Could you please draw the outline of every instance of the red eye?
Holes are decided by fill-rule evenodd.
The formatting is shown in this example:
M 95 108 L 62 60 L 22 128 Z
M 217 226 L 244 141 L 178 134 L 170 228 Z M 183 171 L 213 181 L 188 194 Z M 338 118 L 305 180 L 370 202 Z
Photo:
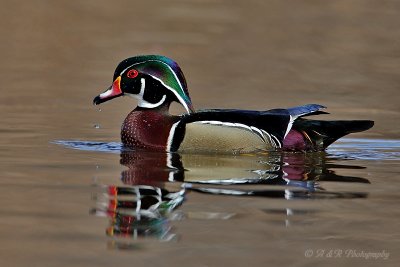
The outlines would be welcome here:
M 127 77 L 129 78 L 133 78 L 137 77 L 138 73 L 138 71 L 134 69 L 132 69 L 127 72 Z

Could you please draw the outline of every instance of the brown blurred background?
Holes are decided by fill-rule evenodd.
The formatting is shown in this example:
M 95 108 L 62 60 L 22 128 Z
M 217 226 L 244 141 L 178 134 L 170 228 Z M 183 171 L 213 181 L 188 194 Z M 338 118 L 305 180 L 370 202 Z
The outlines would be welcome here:
M 325 104 L 333 114 L 326 119 L 376 119 L 376 127 L 365 135 L 378 138 L 400 137 L 399 115 L 400 59 L 400 2 L 387 0 L 377 1 L 356 0 L 314 1 L 206 1 L 202 0 L 178 1 L 137 1 L 127 0 L 105 1 L 94 0 L 76 1 L 45 0 L 25 1 L 2 0 L 0 12 L 1 28 L 0 54 L 1 106 L 3 125 L 32 129 L 38 126 L 38 131 L 51 132 L 49 139 L 72 138 L 103 138 L 117 140 L 122 119 L 137 103 L 128 99 L 119 99 L 102 106 L 102 113 L 91 105 L 92 98 L 110 85 L 114 68 L 122 59 L 139 54 L 163 54 L 176 60 L 181 66 L 187 78 L 191 96 L 196 108 L 241 108 L 264 109 L 314 103 Z M 92 129 L 94 123 L 100 123 L 104 131 L 100 137 Z
M 398 261 L 398 161 L 383 160 L 355 161 L 330 161 L 345 165 L 337 174 L 367 178 L 372 184 L 342 183 L 325 183 L 327 190 L 371 193 L 367 199 L 343 200 L 290 201 L 270 199 L 212 196 L 192 193 L 181 209 L 184 213 L 222 212 L 238 214 L 233 220 L 207 220 L 189 219 L 174 223 L 183 242 L 157 243 L 142 247 L 139 242 L 133 251 L 117 253 L 107 249 L 107 219 L 90 216 L 88 211 L 92 206 L 93 185 L 111 185 L 121 183 L 120 176 L 125 167 L 119 164 L 120 154 L 115 154 L 72 150 L 50 143 L 55 140 L 119 141 L 120 126 L 126 114 L 137 105 L 133 99 L 119 98 L 94 108 L 92 98 L 110 86 L 115 67 L 122 59 L 139 54 L 163 54 L 176 60 L 184 71 L 195 108 L 232 108 L 265 109 L 313 103 L 325 104 L 331 114 L 320 118 L 333 119 L 374 119 L 377 125 L 367 132 L 353 136 L 385 139 L 400 138 L 400 75 L 400 0 L 264 0 L 190 0 L 154 1 L 112 0 L 30 0 L 0 0 L 0 136 L 0 193 L 2 200 L 0 207 L 0 266 L 197 266 L 242 266 L 246 265 L 265 266 L 267 262 L 276 266 L 309 266 L 311 260 L 303 256 L 306 249 L 356 249 L 373 252 L 388 251 L 394 267 Z M 362 258 L 338 259 L 314 258 L 315 264 L 376 266 L 376 261 Z M 298 208 L 300 217 L 294 217 L 293 227 L 286 227 L 286 208 Z M 235 168 L 252 169 L 243 167 L 238 159 L 230 161 Z M 368 160 L 370 151 L 361 152 Z M 176 105 L 173 112 L 184 111 Z M 382 143 L 390 149 L 393 142 Z M 347 168 L 346 164 L 361 165 Z

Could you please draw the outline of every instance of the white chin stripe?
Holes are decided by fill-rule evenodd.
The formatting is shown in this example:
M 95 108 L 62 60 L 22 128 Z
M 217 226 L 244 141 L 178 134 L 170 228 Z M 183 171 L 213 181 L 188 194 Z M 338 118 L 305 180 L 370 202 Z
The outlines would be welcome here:
M 138 101 L 138 105 L 139 107 L 148 108 L 153 108 L 157 107 L 161 105 L 165 102 L 166 98 L 166 95 L 163 95 L 162 99 L 159 102 L 155 103 L 151 103 L 143 99 L 143 97 L 145 89 L 145 79 L 143 78 L 141 78 L 141 86 L 140 93 L 138 94 L 128 94 L 128 95 L 137 99 Z
M 159 106 L 163 104 L 166 99 L 166 95 L 164 95 L 160 101 L 154 104 L 152 103 L 150 103 L 144 100 L 143 99 L 139 100 L 138 105 L 139 107 L 148 108 L 154 108 Z

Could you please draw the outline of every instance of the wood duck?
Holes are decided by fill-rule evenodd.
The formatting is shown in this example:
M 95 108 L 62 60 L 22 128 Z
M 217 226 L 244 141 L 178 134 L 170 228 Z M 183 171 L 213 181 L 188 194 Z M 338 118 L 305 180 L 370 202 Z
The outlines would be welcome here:
M 350 133 L 367 130 L 373 126 L 373 121 L 366 120 L 346 121 L 325 121 L 304 119 L 305 116 L 325 114 L 323 105 L 311 104 L 285 109 L 275 109 L 264 111 L 226 109 L 215 109 L 195 111 L 192 104 L 184 75 L 177 63 L 171 59 L 160 55 L 144 55 L 129 58 L 122 61 L 117 67 L 114 74 L 112 85 L 103 93 L 94 98 L 93 103 L 96 105 L 120 96 L 130 96 L 138 99 L 138 105 L 124 120 L 121 130 L 121 141 L 127 148 L 169 152 L 208 153 L 247 153 L 264 152 L 273 150 L 296 151 L 321 151 L 339 138 Z M 174 101 L 179 103 L 185 108 L 186 113 L 179 116 L 169 114 L 170 103 Z

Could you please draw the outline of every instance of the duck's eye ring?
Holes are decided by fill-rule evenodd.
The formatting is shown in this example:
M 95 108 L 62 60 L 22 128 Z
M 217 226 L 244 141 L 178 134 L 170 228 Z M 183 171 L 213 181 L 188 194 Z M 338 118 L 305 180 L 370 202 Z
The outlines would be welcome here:
M 133 78 L 137 77 L 138 75 L 138 71 L 134 69 L 132 69 L 127 72 L 127 77 L 132 79 Z

